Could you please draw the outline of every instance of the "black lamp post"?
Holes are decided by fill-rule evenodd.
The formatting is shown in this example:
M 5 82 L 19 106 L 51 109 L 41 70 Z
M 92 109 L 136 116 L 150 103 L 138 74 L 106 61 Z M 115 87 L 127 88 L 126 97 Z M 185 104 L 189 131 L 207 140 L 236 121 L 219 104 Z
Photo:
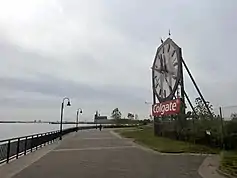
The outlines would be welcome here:
M 78 129 L 79 117 L 79 113 L 82 114 L 82 112 L 83 112 L 81 108 L 78 108 L 77 111 L 76 126 L 77 130 L 76 131 L 77 133 Z
M 60 128 L 60 140 L 62 140 L 62 129 L 63 115 L 64 105 L 64 101 L 67 100 L 68 101 L 67 106 L 71 106 L 70 99 L 66 97 L 62 99 L 64 100 L 63 101 L 61 105 L 61 115 Z
M 97 119 L 99 115 L 97 110 L 94 116 L 94 122 L 96 125 L 96 130 L 97 128 Z
M 148 105 L 152 105 L 154 103 L 146 101 L 145 100 L 145 104 Z M 150 118 L 152 118 L 152 114 L 150 112 L 149 117 Z

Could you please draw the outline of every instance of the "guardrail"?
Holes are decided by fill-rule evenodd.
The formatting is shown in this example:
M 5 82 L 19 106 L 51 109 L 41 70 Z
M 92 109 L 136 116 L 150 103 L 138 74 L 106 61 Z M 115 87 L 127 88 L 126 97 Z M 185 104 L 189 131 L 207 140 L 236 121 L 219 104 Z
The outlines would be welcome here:
M 50 132 L 42 133 L 31 135 L 13 138 L 4 140 L 0 140 L 0 164 L 5 163 L 9 163 L 10 160 L 19 158 L 19 156 L 25 155 L 29 152 L 31 152 L 38 149 L 39 148 L 51 143 L 59 139 L 60 135 L 60 131 L 52 131 Z M 98 126 L 86 126 L 84 127 L 75 127 L 66 129 L 62 131 L 62 135 L 66 135 L 66 134 L 80 130 L 91 129 L 98 128 Z M 105 128 L 115 128 L 130 127 L 139 126 L 136 124 L 120 124 L 116 125 L 110 125 L 102 126 Z
M 29 152 L 32 152 L 33 150 L 37 150 L 38 148 L 54 142 L 55 141 L 60 137 L 60 132 L 58 131 L 51 131 L 53 132 L 49 132 L 31 135 L 14 138 L 4 140 L 0 140 L 0 164 L 5 162 L 7 163 L 12 159 L 18 159 L 19 156 L 26 155 L 28 151 Z M 68 133 L 76 131 L 78 129 L 75 127 L 63 130 L 62 135 L 68 134 Z

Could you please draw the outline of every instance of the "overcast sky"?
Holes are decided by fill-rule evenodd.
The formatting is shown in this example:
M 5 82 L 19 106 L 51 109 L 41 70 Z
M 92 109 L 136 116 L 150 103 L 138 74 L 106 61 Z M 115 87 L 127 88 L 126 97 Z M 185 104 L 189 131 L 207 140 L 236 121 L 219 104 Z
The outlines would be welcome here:
M 150 106 L 145 105 L 145 101 L 152 101 L 151 84 L 151 67 L 157 47 L 160 45 L 160 38 L 168 38 L 168 30 L 171 29 L 172 38 L 182 49 L 184 58 L 204 95 L 215 107 L 231 105 L 237 105 L 237 72 L 236 67 L 237 63 L 236 54 L 237 48 L 236 44 L 237 36 L 237 0 L 201 0 L 197 1 L 183 0 L 171 0 L 167 1 L 153 0 L 11 0 L 0 0 L 0 120 L 30 120 L 38 119 L 47 120 L 58 120 L 60 116 L 60 105 L 64 96 L 70 97 L 73 106 L 65 108 L 65 120 L 74 120 L 76 116 L 76 109 L 80 107 L 84 110 L 81 120 L 92 120 L 94 112 L 98 109 L 102 114 L 109 115 L 114 108 L 118 107 L 125 117 L 128 112 L 138 113 L 140 119 L 148 115 Z M 187 75 L 185 73 L 185 84 L 187 92 L 193 102 L 197 94 Z

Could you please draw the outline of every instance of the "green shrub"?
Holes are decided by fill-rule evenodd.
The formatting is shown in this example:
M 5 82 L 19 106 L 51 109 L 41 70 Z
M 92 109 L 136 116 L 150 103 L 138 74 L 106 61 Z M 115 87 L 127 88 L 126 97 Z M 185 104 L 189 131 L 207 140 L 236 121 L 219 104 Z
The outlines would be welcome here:
M 221 162 L 220 169 L 226 173 L 231 174 L 229 175 L 237 176 L 237 152 L 229 151 L 230 152 L 224 151 L 226 152 L 222 152 L 221 157 Z
M 225 124 L 224 128 L 225 126 L 225 131 L 227 135 L 229 134 L 236 133 L 237 135 L 237 121 L 227 121 L 226 123 L 225 121 Z
M 233 133 L 234 134 L 227 135 L 225 136 L 224 141 L 225 149 L 228 150 L 232 150 L 237 149 L 237 134 Z
M 172 139 L 194 143 L 211 146 L 212 147 L 221 148 L 223 147 L 222 136 L 223 138 L 224 144 L 224 148 L 229 150 L 232 149 L 237 149 L 237 122 L 235 121 L 226 121 L 222 124 L 224 124 L 224 129 L 222 132 L 222 127 L 220 119 L 216 118 L 212 120 L 203 119 L 195 120 L 189 120 L 186 122 L 185 127 L 180 126 L 180 125 L 179 121 L 161 122 L 156 122 L 155 125 L 155 132 L 157 136 L 161 136 L 166 137 Z M 206 131 L 210 131 L 210 135 L 206 133 Z

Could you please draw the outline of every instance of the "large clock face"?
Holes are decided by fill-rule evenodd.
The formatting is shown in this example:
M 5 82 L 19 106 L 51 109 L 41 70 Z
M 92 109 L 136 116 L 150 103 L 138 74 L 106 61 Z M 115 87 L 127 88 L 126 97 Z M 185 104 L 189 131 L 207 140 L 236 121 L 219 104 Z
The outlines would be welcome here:
M 156 95 L 160 102 L 173 99 L 174 96 L 178 86 L 180 78 L 180 70 L 181 62 L 180 58 L 181 58 L 179 48 L 170 40 L 166 41 L 158 48 L 155 60 L 152 68 L 153 70 L 153 89 Z

